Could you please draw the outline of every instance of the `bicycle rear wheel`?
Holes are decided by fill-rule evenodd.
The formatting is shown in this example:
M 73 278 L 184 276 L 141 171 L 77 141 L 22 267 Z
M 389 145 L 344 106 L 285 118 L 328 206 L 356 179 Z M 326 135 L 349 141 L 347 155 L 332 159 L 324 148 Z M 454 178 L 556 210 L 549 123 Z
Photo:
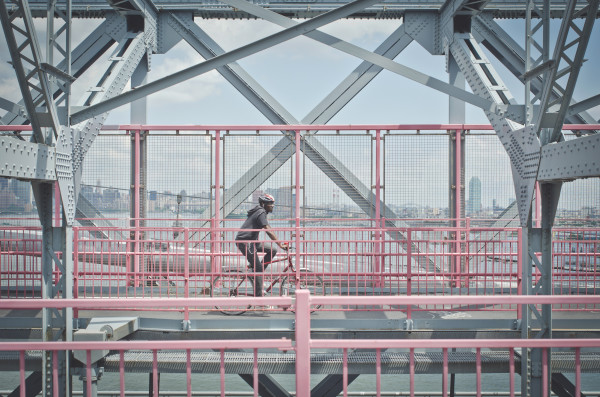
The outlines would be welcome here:
M 299 285 L 300 289 L 309 290 L 312 296 L 325 296 L 325 287 L 322 278 L 318 275 L 310 270 L 305 268 L 300 268 L 300 281 Z M 295 277 L 286 276 L 282 279 L 280 293 L 281 296 L 294 296 L 296 290 Z M 314 305 L 310 308 L 312 313 L 322 305 Z
M 249 278 L 245 273 L 238 270 L 229 270 L 223 272 L 222 275 L 216 277 L 211 284 L 211 297 L 253 297 L 254 295 L 253 285 Z M 246 312 L 252 305 L 239 305 L 237 306 L 215 306 L 215 308 L 225 315 L 240 315 Z

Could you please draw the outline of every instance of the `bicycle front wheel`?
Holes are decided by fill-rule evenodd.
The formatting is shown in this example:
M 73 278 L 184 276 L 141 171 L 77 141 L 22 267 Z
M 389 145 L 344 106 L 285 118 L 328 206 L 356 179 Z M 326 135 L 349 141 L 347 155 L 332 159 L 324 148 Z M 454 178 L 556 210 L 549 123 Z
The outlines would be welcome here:
M 299 288 L 302 289 L 309 290 L 312 296 L 325 296 L 325 287 L 322 278 L 318 275 L 310 270 L 305 268 L 300 268 L 300 273 Z M 294 296 L 296 289 L 295 277 L 286 276 L 282 279 L 280 293 L 281 296 Z M 315 305 L 311 307 L 311 313 L 322 306 L 320 305 Z
M 213 280 L 211 287 L 211 297 L 223 298 L 226 297 L 253 297 L 254 295 L 253 285 L 249 278 L 245 273 L 238 270 L 229 270 L 224 272 Z M 215 308 L 225 315 L 240 315 L 246 312 L 252 305 L 229 305 L 227 306 L 215 306 Z

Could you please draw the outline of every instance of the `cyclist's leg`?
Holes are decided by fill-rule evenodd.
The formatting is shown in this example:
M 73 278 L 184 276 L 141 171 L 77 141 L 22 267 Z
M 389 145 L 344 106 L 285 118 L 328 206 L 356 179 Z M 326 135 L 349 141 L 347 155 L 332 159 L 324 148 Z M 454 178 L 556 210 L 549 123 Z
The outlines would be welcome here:
M 249 267 L 256 273 L 262 273 L 264 269 L 263 268 L 263 264 L 258 256 L 257 243 L 238 243 L 238 247 L 246 257 L 249 263 Z M 261 297 L 263 296 L 263 280 L 262 276 L 248 276 L 253 286 L 254 296 Z
M 256 248 L 256 252 L 266 253 L 263 259 L 263 261 L 264 265 L 263 270 L 267 268 L 269 264 L 276 255 L 277 253 L 276 244 L 274 243 L 255 243 Z

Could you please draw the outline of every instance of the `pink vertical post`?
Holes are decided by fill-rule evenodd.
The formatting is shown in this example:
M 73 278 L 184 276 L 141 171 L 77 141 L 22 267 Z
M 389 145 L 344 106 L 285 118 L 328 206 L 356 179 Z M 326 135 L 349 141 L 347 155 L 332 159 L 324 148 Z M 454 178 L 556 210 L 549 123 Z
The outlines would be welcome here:
M 225 352 L 222 348 L 220 351 L 220 381 L 221 397 L 225 397 Z
M 258 373 L 258 369 L 257 348 L 254 348 L 253 371 L 253 381 L 254 397 L 258 397 L 259 380 Z
M 580 352 L 580 348 L 576 348 L 575 353 L 575 396 L 579 397 L 580 395 L 581 397 L 581 367 Z
M 78 258 L 79 256 L 78 251 L 79 247 L 79 243 L 78 239 L 79 235 L 79 228 L 75 226 L 73 228 L 73 279 L 74 277 L 73 284 L 73 298 L 76 299 L 78 298 L 79 282 Z M 73 314 L 74 318 L 78 318 L 78 308 L 73 308 Z
M 53 394 L 55 396 L 59 396 L 59 387 L 58 370 L 59 366 L 58 361 L 58 351 L 54 350 L 52 353 L 52 366 L 53 364 L 52 372 Z
M 376 396 L 379 397 L 381 396 L 381 349 L 377 347 L 376 352 Z
M 447 397 L 448 391 L 448 375 L 449 371 L 448 356 L 448 349 L 444 347 L 443 352 L 443 364 L 442 385 L 442 395 L 443 397 Z
M 311 388 L 310 387 L 310 342 L 310 291 L 300 289 L 296 291 L 296 311 L 295 316 L 296 324 L 295 335 L 296 343 L 295 347 L 296 353 L 296 395 L 299 397 L 310 397 Z
M 141 143 L 141 131 L 138 129 L 134 131 L 135 155 L 134 186 L 134 213 L 135 219 L 134 223 L 135 227 L 134 238 L 134 286 L 138 287 L 141 285 L 140 276 L 140 242 L 141 236 L 140 229 L 140 179 L 141 177 L 140 172 L 141 162 L 140 158 L 141 150 L 140 151 Z
M 124 351 L 120 349 L 119 353 L 120 357 L 119 366 L 119 373 L 120 393 L 120 397 L 125 397 L 125 384 L 124 380 L 125 376 L 124 365 Z
M 535 187 L 535 227 L 537 228 L 541 228 L 541 213 L 542 215 L 541 208 L 541 191 L 539 182 L 536 182 Z
M 296 147 L 295 156 L 295 204 L 295 238 L 296 250 L 295 254 L 296 272 L 296 280 L 297 288 L 301 278 L 300 270 L 301 266 L 300 261 L 300 253 L 301 249 L 300 244 L 300 186 L 301 182 L 300 175 L 300 151 L 301 139 L 300 130 L 295 130 L 295 149 Z
M 221 273 L 220 243 L 220 235 L 219 231 L 221 219 L 220 217 L 221 197 L 220 190 L 221 192 L 220 175 L 221 167 L 220 144 L 220 130 L 216 130 L 215 133 L 215 209 L 214 220 L 212 227 L 213 245 L 212 243 L 213 251 L 213 258 L 214 268 L 213 272 Z
M 476 352 L 476 388 L 477 388 L 476 392 L 477 397 L 481 397 L 482 393 L 482 383 L 481 379 L 482 373 L 481 350 L 481 349 L 477 347 Z
M 415 366 L 414 353 L 414 349 L 410 348 L 412 349 L 409 349 L 409 372 L 410 380 L 409 378 L 410 386 L 410 396 L 413 397 L 415 396 Z
M 347 348 L 344 348 L 343 351 L 343 396 L 346 397 L 348 396 L 348 353 Z
M 189 230 L 186 226 L 184 229 L 184 294 L 185 298 L 189 298 L 189 276 L 190 278 L 189 271 Z M 189 308 L 187 305 L 184 310 L 184 321 L 187 323 L 189 320 Z
M 461 261 L 460 255 L 457 255 L 461 252 L 460 237 L 460 231 L 458 230 L 460 226 L 460 218 L 462 217 L 461 208 L 461 193 L 462 185 L 461 187 L 462 171 L 462 156 L 461 143 L 462 139 L 461 130 L 457 129 L 455 132 L 456 145 L 455 143 L 455 178 L 456 182 L 455 187 L 455 208 L 456 220 L 455 225 L 457 229 L 455 233 L 455 253 L 457 254 L 454 259 L 455 269 L 455 286 L 460 289 L 461 285 L 461 276 L 460 278 L 461 269 L 460 265 Z
M 19 355 L 20 387 L 20 397 L 25 397 L 26 395 L 26 388 L 25 390 L 26 385 L 25 378 L 25 351 L 21 351 L 20 350 Z
M 91 350 L 87 350 L 86 353 L 86 384 L 87 396 L 92 396 L 92 381 L 91 360 Z
M 407 255 L 407 296 L 411 296 L 412 292 L 412 233 L 412 229 L 406 229 L 407 239 L 406 237 L 407 245 L 406 251 Z M 407 319 L 412 319 L 412 305 L 407 305 Z
M 375 189 L 375 223 L 376 229 L 375 237 L 376 241 L 375 246 L 375 274 L 377 274 L 376 285 L 378 287 L 382 285 L 382 268 L 381 253 L 382 249 L 381 242 L 381 212 L 380 204 L 381 196 L 380 192 L 381 188 L 380 179 L 380 163 L 381 155 L 380 151 L 381 143 L 381 137 L 380 130 L 376 130 L 376 146 Z
M 517 232 L 517 239 L 518 237 L 517 246 L 517 272 L 516 276 L 517 280 L 517 294 L 522 296 L 522 280 L 523 274 L 522 276 L 523 262 L 523 229 L 518 227 Z M 518 304 L 517 307 L 517 319 L 521 320 L 522 318 L 523 305 Z
M 510 383 L 509 388 L 510 392 L 510 396 L 513 397 L 515 396 L 515 367 L 514 352 L 514 348 L 510 348 L 509 351 L 509 381 Z
M 187 357 L 186 364 L 186 372 L 187 396 L 190 397 L 192 396 L 191 377 L 191 349 L 186 349 L 186 359 Z
M 55 227 L 60 227 L 61 225 L 61 210 L 60 212 L 61 204 L 60 189 L 58 181 L 57 180 L 54 184 L 54 200 L 55 206 L 54 210 L 55 220 Z
M 153 350 L 153 362 L 152 366 L 153 382 L 153 397 L 158 397 L 159 395 L 158 373 L 157 366 L 157 360 L 158 362 L 157 355 L 157 349 Z
M 542 351 L 542 395 L 544 396 L 548 396 L 548 349 L 550 348 L 543 348 Z

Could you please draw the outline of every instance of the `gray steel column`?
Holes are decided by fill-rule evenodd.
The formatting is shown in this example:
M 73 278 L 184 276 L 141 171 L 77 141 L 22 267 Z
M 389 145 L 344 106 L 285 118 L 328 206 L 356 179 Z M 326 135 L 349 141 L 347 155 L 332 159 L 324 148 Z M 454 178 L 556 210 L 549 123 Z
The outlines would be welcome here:
M 461 133 L 461 162 L 460 166 L 461 174 L 456 176 L 456 168 L 456 134 L 449 136 L 450 141 L 449 148 L 449 181 L 450 185 L 449 194 L 449 212 L 450 218 L 465 217 L 465 196 L 464 192 L 465 150 L 465 142 L 464 137 Z M 465 102 L 457 98 L 449 97 L 449 123 L 454 124 L 461 124 L 465 123 Z M 464 90 L 466 81 L 457 64 L 453 56 L 451 54 L 447 55 L 449 79 L 450 84 Z M 457 213 L 457 205 L 456 201 L 457 197 L 456 190 L 457 185 L 461 187 L 460 198 L 460 214 Z M 456 227 L 460 226 L 459 222 L 455 222 Z
M 140 184 L 139 188 L 140 206 L 140 217 L 145 218 L 147 214 L 147 182 L 148 178 L 147 155 L 147 141 L 145 132 L 141 130 L 140 149 Z M 147 124 L 147 97 L 143 97 L 131 103 L 130 112 L 131 124 Z M 149 60 L 147 54 L 142 59 L 133 73 L 131 79 L 131 88 L 133 89 L 147 83 L 148 68 Z M 131 162 L 135 165 L 136 158 L 135 141 L 131 140 Z M 131 183 L 130 194 L 132 201 L 135 194 L 135 188 L 133 183 Z M 134 206 L 132 205 L 130 209 L 131 217 L 135 219 Z M 135 166 L 131 167 L 132 172 L 135 172 Z M 131 181 L 133 181 L 135 176 L 131 174 Z M 145 226 L 143 220 L 139 226 Z

